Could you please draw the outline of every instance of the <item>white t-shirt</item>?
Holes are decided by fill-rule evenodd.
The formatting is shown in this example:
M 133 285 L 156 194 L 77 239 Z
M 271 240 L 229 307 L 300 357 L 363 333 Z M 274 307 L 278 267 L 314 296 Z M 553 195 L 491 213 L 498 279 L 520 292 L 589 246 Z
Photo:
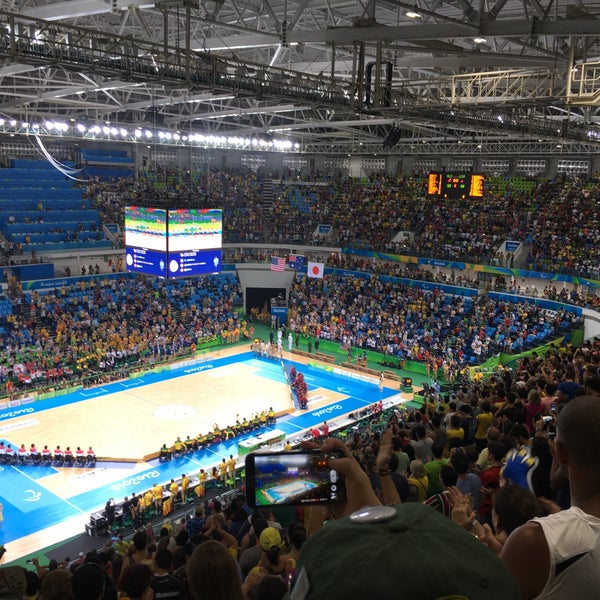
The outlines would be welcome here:
M 550 551 L 550 575 L 542 592 L 537 596 L 535 600 L 563 600 L 590 599 L 599 597 L 600 589 L 600 519 L 587 514 L 577 507 L 571 508 L 546 517 L 532 519 L 542 527 Z

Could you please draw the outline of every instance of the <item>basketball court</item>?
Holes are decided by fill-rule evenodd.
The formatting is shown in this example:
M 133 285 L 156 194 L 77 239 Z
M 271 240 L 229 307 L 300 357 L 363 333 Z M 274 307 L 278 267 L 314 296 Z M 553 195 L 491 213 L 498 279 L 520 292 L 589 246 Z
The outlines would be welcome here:
M 259 492 L 258 504 L 268 506 L 274 504 L 279 504 L 284 503 L 290 499 L 310 491 L 322 484 L 323 482 L 317 481 L 313 481 L 303 478 L 304 479 L 285 483 L 281 485 L 270 487 Z
M 4 506 L 4 519 L 0 531 L 0 542 L 6 545 L 13 560 L 83 532 L 92 512 L 102 509 L 109 497 L 119 502 L 128 494 L 144 492 L 157 482 L 163 484 L 186 473 L 194 479 L 201 468 L 208 470 L 230 456 L 239 457 L 238 442 L 256 435 L 251 433 L 164 463 L 151 458 L 165 442 L 169 447 L 178 436 L 182 439 L 212 430 L 215 422 L 221 429 L 271 407 L 279 416 L 275 427 L 289 438 L 298 438 L 327 419 L 330 424 L 379 400 L 397 403 L 402 399 L 394 381 L 380 393 L 377 380 L 313 362 L 284 352 L 283 361 L 304 373 L 309 389 L 309 406 L 307 411 L 295 411 L 281 360 L 263 359 L 239 346 L 208 354 L 196 360 L 178 363 L 140 376 L 30 404 L 19 411 L 0 411 L 0 438 L 14 447 L 34 443 L 39 447 L 93 447 L 98 457 L 96 468 L 0 465 L 0 500 Z

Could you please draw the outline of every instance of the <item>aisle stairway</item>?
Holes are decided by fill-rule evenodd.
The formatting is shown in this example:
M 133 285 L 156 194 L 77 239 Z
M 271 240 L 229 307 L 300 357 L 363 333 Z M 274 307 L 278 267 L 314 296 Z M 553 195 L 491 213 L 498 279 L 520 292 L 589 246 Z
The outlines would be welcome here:
M 263 179 L 262 182 L 260 198 L 263 209 L 264 220 L 263 221 L 263 234 L 265 240 L 271 240 L 273 231 L 277 229 L 274 226 L 274 204 L 275 196 L 273 188 L 273 179 Z

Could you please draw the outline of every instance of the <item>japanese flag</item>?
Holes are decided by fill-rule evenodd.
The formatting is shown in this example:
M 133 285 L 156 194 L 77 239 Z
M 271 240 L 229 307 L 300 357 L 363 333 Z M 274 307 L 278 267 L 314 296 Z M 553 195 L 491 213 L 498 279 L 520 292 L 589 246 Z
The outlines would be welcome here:
M 323 278 L 324 272 L 324 263 L 313 262 L 309 261 L 308 266 L 307 273 L 308 277 L 317 278 Z

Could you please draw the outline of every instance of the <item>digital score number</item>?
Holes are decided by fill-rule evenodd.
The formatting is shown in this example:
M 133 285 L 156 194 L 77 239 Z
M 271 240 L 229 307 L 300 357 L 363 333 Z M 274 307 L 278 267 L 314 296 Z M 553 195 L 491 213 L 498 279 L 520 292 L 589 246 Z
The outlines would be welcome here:
M 431 196 L 438 196 L 442 195 L 443 175 L 442 173 L 438 173 L 430 172 L 428 178 L 428 183 L 427 194 Z
M 427 195 L 454 199 L 469 198 L 483 198 L 485 176 L 482 174 L 460 173 L 430 172 L 428 176 L 427 191 Z
M 484 191 L 484 184 L 485 176 L 482 174 L 472 174 L 471 177 L 469 189 L 469 197 L 474 198 L 482 198 Z

